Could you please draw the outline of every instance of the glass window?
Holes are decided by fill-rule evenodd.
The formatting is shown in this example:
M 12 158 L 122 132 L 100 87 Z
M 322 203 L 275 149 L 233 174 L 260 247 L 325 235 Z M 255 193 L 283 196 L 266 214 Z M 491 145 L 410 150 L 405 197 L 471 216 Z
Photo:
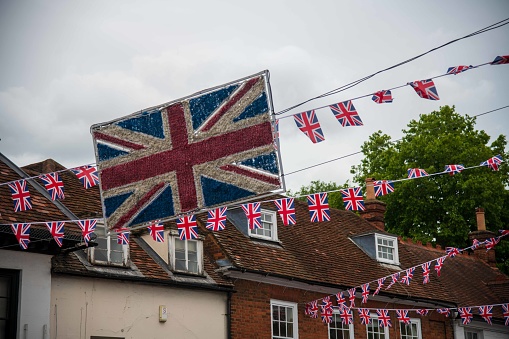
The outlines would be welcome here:
M 171 262 L 175 271 L 181 271 L 196 274 L 202 274 L 202 241 L 194 240 L 181 240 L 176 236 L 172 236 L 170 243 L 170 250 Z
M 117 243 L 117 235 L 115 232 L 107 233 L 103 225 L 97 225 L 94 233 L 95 233 L 97 237 L 95 241 L 98 245 L 94 247 L 89 247 L 89 261 L 95 264 L 116 265 L 121 265 L 126 266 L 128 262 L 128 258 L 129 250 L 128 245 L 122 245 Z
M 354 338 L 353 333 L 354 329 L 353 328 L 353 324 L 348 325 L 344 325 L 340 316 L 336 313 L 334 313 L 332 320 L 332 321 L 329 325 L 329 339 L 352 339 Z
M 288 302 L 278 301 L 272 300 L 271 303 L 272 332 L 272 339 L 281 339 L 298 338 L 297 308 L 297 304 Z
M 277 227 L 276 212 L 272 211 L 265 210 L 261 210 L 261 222 L 262 228 L 255 229 L 253 230 L 249 229 L 249 233 L 251 236 L 276 241 L 277 239 Z
M 481 330 L 475 330 L 469 329 L 467 330 L 466 328 L 465 333 L 465 339 L 481 339 L 483 338 Z
M 384 236 L 376 234 L 375 239 L 376 237 L 376 247 L 377 259 L 380 261 L 389 263 L 394 264 L 399 264 L 398 252 L 397 243 L 397 238 L 394 237 Z
M 381 327 L 379 326 L 378 317 L 375 315 L 371 315 L 371 323 L 368 325 L 366 325 L 367 337 L 369 339 L 387 339 L 389 338 L 388 327 Z
M 418 319 L 411 319 L 409 324 L 405 324 L 401 322 L 400 323 L 400 328 L 401 338 L 404 339 L 421 339 L 421 327 L 420 320 Z

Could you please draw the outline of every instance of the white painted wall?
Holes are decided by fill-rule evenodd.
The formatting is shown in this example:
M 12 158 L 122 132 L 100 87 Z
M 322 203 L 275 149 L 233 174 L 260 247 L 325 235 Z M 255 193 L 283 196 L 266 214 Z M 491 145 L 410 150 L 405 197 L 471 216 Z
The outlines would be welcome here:
M 455 339 L 465 339 L 465 330 L 471 329 L 477 331 L 482 331 L 482 339 L 509 339 L 509 327 L 500 325 L 489 325 L 487 322 L 473 321 L 467 326 L 462 325 L 460 320 L 455 320 L 454 329 Z M 496 307 L 501 307 L 499 306 L 493 306 Z
M 0 268 L 21 270 L 21 283 L 18 332 L 18 338 L 37 339 L 43 338 L 43 331 L 45 324 L 49 330 L 50 318 L 50 304 L 51 282 L 51 256 L 20 251 L 0 250 Z M 27 326 L 26 337 L 24 329 L 25 323 Z
M 148 339 L 152 338 L 205 339 L 225 339 L 227 335 L 226 309 L 227 297 L 225 292 L 204 291 L 113 280 L 54 275 L 52 280 L 51 303 L 51 339 L 80 338 L 90 338 L 90 336 L 107 336 L 125 338 L 139 338 Z M 166 305 L 168 310 L 168 321 L 159 323 L 159 305 Z

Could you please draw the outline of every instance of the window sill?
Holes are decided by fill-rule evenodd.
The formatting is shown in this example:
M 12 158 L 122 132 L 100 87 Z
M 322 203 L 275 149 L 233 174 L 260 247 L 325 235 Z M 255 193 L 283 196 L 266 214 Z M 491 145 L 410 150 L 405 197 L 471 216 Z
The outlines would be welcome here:
M 179 271 L 173 270 L 172 273 L 177 276 L 195 277 L 200 278 L 205 278 L 207 277 L 203 274 L 205 273 L 194 273 L 186 271 Z

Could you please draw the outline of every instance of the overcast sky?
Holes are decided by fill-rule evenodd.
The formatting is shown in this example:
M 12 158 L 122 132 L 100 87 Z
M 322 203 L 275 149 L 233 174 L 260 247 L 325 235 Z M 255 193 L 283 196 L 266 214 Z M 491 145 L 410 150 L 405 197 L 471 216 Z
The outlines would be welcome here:
M 0 151 L 20 166 L 52 158 L 68 168 L 95 162 L 90 125 L 104 122 L 266 69 L 270 71 L 274 107 L 278 111 L 412 57 L 447 42 L 509 17 L 509 1 L 424 1 L 266 1 L 78 1 L 0 0 Z M 393 91 L 393 104 L 377 105 L 368 98 L 353 101 L 364 123 L 362 127 L 341 127 L 327 108 L 316 111 L 326 138 L 324 142 L 315 145 L 297 129 L 293 119 L 281 119 L 281 154 L 285 172 L 291 172 L 311 165 L 359 151 L 362 144 L 371 134 L 379 129 L 397 139 L 409 121 L 444 105 L 455 105 L 459 113 L 474 115 L 509 104 L 509 65 L 488 66 L 435 80 L 440 101 L 421 100 L 409 86 Z M 457 42 L 398 68 L 381 74 L 349 90 L 319 101 L 314 101 L 290 112 L 296 113 L 445 73 L 449 66 L 475 65 L 491 61 L 498 55 L 509 55 L 509 24 L 501 28 Z M 341 184 L 351 177 L 349 169 L 360 162 L 360 156 L 353 156 L 286 177 L 287 187 L 294 190 L 313 180 L 335 181 Z M 478 118 L 478 126 L 494 138 L 509 131 L 509 108 Z

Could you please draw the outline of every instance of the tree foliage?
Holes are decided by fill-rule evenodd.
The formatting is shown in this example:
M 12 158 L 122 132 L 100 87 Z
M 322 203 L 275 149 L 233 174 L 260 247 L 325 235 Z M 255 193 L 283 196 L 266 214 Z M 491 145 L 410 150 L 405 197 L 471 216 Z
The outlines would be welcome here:
M 509 194 L 506 189 L 509 182 L 507 163 L 503 163 L 498 172 L 486 167 L 471 168 L 454 175 L 445 174 L 395 182 L 395 192 L 380 198 L 388 204 L 385 218 L 387 231 L 425 242 L 431 242 L 449 246 L 466 247 L 469 232 L 476 230 L 476 208 L 481 207 L 485 209 L 487 229 L 498 233 L 498 229 L 507 228 L 509 219 Z M 489 145 L 490 137 L 482 130 L 475 130 L 476 117 L 463 116 L 455 112 L 454 107 L 444 106 L 438 111 L 420 115 L 420 119 L 410 121 L 402 139 L 392 142 L 390 136 L 379 131 L 371 135 L 362 147 L 364 158 L 359 165 L 351 167 L 355 182 L 364 185 L 366 177 L 391 180 L 406 178 L 408 168 L 418 168 L 426 170 L 430 174 L 444 171 L 445 165 L 462 164 L 466 167 L 478 166 L 482 162 L 498 154 L 507 159 L 505 148 L 507 144 L 505 136 L 501 135 Z
M 320 180 L 316 180 L 311 182 L 308 186 L 303 186 L 296 192 L 289 192 L 289 195 L 294 196 L 301 200 L 305 201 L 307 195 L 314 193 L 328 192 L 328 198 L 329 206 L 333 208 L 340 209 L 344 209 L 342 198 L 339 189 L 346 188 L 348 187 L 348 183 L 342 186 L 339 185 L 333 182 L 326 183 Z

